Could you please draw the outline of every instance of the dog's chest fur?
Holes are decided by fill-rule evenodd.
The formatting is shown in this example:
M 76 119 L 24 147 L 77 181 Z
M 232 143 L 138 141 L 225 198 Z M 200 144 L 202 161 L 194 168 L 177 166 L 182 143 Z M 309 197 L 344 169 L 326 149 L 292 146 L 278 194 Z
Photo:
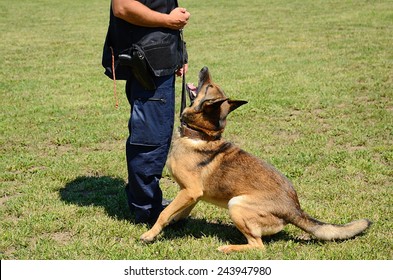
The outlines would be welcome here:
M 192 179 L 191 177 L 201 177 L 204 172 L 206 177 L 209 173 L 208 171 L 212 169 L 212 166 L 206 166 L 209 164 L 204 164 L 209 153 L 209 151 L 215 151 L 217 144 L 212 142 L 208 142 L 196 139 L 192 139 L 185 137 L 181 137 L 178 134 L 173 140 L 170 152 L 168 158 L 167 165 L 170 171 L 176 180 L 183 173 L 187 172 L 189 174 L 189 178 L 184 178 L 188 181 Z
M 226 160 L 223 158 L 228 156 L 228 151 L 236 148 L 231 144 L 224 141 L 218 141 L 210 142 L 184 137 L 175 137 L 168 159 L 167 165 L 174 178 L 181 188 L 186 188 L 196 192 L 203 192 L 201 199 L 215 204 L 222 207 L 226 207 L 229 200 L 235 195 L 236 191 L 232 189 L 231 184 L 219 179 L 223 175 L 219 168 Z

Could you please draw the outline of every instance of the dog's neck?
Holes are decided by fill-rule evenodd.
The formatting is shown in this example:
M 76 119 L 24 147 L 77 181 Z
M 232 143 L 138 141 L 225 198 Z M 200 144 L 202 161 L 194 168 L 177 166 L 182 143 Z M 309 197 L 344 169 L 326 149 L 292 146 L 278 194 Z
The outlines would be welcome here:
M 179 127 L 181 137 L 187 137 L 191 139 L 196 139 L 206 141 L 213 141 L 221 139 L 221 133 L 220 133 L 216 135 L 209 135 L 202 131 L 191 128 L 186 125 L 188 124 L 181 124 L 180 129 Z

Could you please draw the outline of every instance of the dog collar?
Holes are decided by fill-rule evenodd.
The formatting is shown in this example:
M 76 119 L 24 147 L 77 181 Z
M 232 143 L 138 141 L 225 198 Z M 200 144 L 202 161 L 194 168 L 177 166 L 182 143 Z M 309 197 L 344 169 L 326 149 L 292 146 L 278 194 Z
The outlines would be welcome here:
M 185 124 L 182 124 L 179 128 L 181 137 L 187 137 L 193 139 L 197 139 L 205 141 L 213 141 L 218 140 L 222 137 L 220 135 L 216 136 L 212 136 L 205 133 L 201 131 L 196 130 L 189 127 Z

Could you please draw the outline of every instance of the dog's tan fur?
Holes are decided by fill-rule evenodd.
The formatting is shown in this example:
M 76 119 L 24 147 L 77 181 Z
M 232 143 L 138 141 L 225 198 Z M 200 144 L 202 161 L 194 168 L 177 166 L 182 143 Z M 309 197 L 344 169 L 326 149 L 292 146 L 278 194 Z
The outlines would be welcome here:
M 335 225 L 323 223 L 312 218 L 301 209 L 296 192 L 288 179 L 273 167 L 221 138 L 226 124 L 226 118 L 229 113 L 247 102 L 228 99 L 220 87 L 213 83 L 208 69 L 204 67 L 200 73 L 196 98 L 191 105 L 182 112 L 182 126 L 179 137 L 174 139 L 167 164 L 174 178 L 180 187 L 180 191 L 173 201 L 161 214 L 152 228 L 140 237 L 145 241 L 152 241 L 170 221 L 186 218 L 199 200 L 203 200 L 220 206 L 228 208 L 230 216 L 236 226 L 247 238 L 248 244 L 223 246 L 218 249 L 223 252 L 227 252 L 264 247 L 261 237 L 278 233 L 288 223 L 293 224 L 322 240 L 330 240 L 350 238 L 362 232 L 371 225 L 367 219 L 358 220 L 345 225 Z

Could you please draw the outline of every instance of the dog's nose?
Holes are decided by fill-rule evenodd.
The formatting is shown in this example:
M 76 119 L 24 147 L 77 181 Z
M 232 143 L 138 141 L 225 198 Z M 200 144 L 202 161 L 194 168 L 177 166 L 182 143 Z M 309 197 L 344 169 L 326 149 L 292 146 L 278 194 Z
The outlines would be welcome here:
M 209 70 L 207 66 L 204 66 L 200 71 L 199 76 L 200 80 L 204 81 L 209 75 Z
M 200 86 L 207 82 L 210 83 L 211 78 L 208 67 L 206 67 L 206 66 L 202 68 L 199 74 L 199 82 L 198 86 Z
M 207 72 L 208 71 L 208 67 L 206 66 L 204 66 L 201 70 L 201 72 Z

